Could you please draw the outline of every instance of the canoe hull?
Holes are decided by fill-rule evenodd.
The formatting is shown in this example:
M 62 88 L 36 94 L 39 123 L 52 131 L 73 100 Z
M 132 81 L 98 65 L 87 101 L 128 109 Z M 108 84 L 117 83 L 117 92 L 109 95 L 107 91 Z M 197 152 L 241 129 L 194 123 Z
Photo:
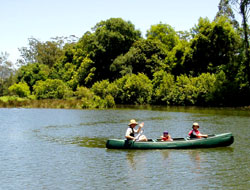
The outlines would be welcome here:
M 167 141 L 163 142 L 159 141 L 137 142 L 136 142 L 129 140 L 125 140 L 113 139 L 107 140 L 106 147 L 110 149 L 181 149 L 202 148 L 208 148 L 219 147 L 223 147 L 231 145 L 234 141 L 234 136 L 230 133 L 224 133 L 222 134 L 214 135 L 214 136 L 207 138 L 197 139 L 193 139 L 189 140 L 185 139 L 180 140 L 180 139 L 172 141 Z

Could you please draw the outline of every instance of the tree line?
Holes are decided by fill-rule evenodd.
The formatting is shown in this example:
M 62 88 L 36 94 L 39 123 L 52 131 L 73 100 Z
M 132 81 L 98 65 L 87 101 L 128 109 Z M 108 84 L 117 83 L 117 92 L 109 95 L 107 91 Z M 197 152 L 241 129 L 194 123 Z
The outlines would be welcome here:
M 126 21 L 121 18 L 113 18 L 97 23 L 91 30 L 87 32 L 79 39 L 74 36 L 53 38 L 49 41 L 42 42 L 34 38 L 30 38 L 28 47 L 19 48 L 22 58 L 17 62 L 21 65 L 17 70 L 13 70 L 12 64 L 7 61 L 7 54 L 2 53 L 0 57 L 0 96 L 12 95 L 32 99 L 81 99 L 83 108 L 96 107 L 112 107 L 118 104 L 144 104 L 222 106 L 235 106 L 250 105 L 250 79 L 249 36 L 250 32 L 247 21 L 249 10 L 249 0 L 234 1 L 226 0 L 220 0 L 219 10 L 213 22 L 206 18 L 200 18 L 197 24 L 189 31 L 176 31 L 170 25 L 161 23 L 152 26 L 146 33 L 146 37 L 142 37 L 141 33 L 130 21 Z M 231 7 L 239 2 L 239 9 L 243 19 L 242 26 L 236 21 Z

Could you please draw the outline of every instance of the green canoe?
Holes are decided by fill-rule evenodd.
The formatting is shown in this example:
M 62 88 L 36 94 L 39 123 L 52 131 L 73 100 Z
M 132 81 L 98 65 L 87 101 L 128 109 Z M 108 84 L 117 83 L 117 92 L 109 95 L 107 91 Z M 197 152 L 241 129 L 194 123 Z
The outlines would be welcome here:
M 232 133 L 222 133 L 224 134 L 209 135 L 208 138 L 197 138 L 193 139 L 183 138 L 173 138 L 173 141 L 164 141 L 164 142 L 159 139 L 153 140 L 152 139 L 146 142 L 137 142 L 129 140 L 125 140 L 113 139 L 107 140 L 106 145 L 107 148 L 112 149 L 180 149 L 201 148 L 222 147 L 231 145 L 234 141 L 234 137 L 233 137 Z

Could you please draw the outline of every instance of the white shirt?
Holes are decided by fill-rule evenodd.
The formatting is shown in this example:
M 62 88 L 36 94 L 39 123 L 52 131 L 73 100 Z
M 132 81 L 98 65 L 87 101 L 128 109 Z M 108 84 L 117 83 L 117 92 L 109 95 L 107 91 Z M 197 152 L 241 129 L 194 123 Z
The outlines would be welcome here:
M 126 132 L 125 136 L 130 136 L 131 133 L 133 133 L 131 126 L 130 128 L 129 126 Z M 138 130 L 134 129 L 133 129 L 135 134 L 136 134 Z

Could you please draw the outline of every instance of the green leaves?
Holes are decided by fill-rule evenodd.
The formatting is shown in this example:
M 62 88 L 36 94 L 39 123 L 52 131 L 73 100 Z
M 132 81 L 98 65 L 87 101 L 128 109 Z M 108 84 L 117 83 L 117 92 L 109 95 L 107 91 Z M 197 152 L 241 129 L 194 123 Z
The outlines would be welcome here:
M 93 33 L 88 32 L 81 38 L 77 47 L 83 50 L 83 55 L 76 55 L 75 59 L 77 59 L 77 56 L 87 56 L 94 62 L 93 66 L 95 69 L 94 75 L 91 75 L 92 79 L 91 83 L 105 79 L 115 80 L 114 76 L 110 68 L 110 66 L 113 62 L 118 56 L 127 52 L 134 42 L 140 38 L 140 32 L 134 28 L 134 25 L 119 18 L 112 18 L 105 21 L 102 21 L 96 24 L 96 25 L 93 29 Z
M 152 84 L 148 77 L 145 75 L 140 73 L 137 75 L 133 74 L 131 75 L 127 75 L 119 79 L 115 82 L 119 90 L 117 96 L 118 102 L 125 104 L 146 104 L 150 103 L 152 94 Z
M 9 91 L 12 95 L 16 95 L 20 97 L 26 97 L 30 96 L 30 90 L 28 85 L 24 82 L 18 82 L 20 83 L 16 83 L 9 87 L 8 91 L 9 89 Z
M 114 107 L 115 103 L 122 104 L 155 104 L 178 105 L 228 105 L 246 102 L 250 103 L 248 98 L 250 93 L 247 70 L 245 50 L 242 45 L 242 37 L 227 17 L 217 17 L 213 22 L 206 18 L 200 18 L 196 26 L 189 32 L 176 31 L 169 25 L 160 23 L 152 26 L 147 32 L 146 39 L 142 38 L 140 33 L 130 21 L 125 21 L 120 18 L 113 18 L 97 23 L 92 30 L 87 32 L 77 41 L 70 41 L 66 44 L 64 38 L 58 38 L 51 41 L 43 42 L 33 38 L 29 39 L 29 47 L 20 49 L 25 63 L 16 73 L 16 83 L 8 91 L 19 96 L 30 96 L 24 84 L 28 85 L 31 94 L 35 95 L 39 99 L 59 99 L 68 98 L 82 99 L 82 108 L 97 108 Z M 0 64 L 1 82 L 0 93 L 6 92 L 14 77 L 10 77 L 13 72 L 8 65 Z M 6 56 L 1 55 L 0 63 L 6 63 Z M 9 76 L 11 80 L 6 80 Z M 223 15 L 228 15 L 222 12 Z
M 165 68 L 165 64 L 164 62 L 166 55 L 162 48 L 161 43 L 156 41 L 150 40 L 138 40 L 130 49 L 125 55 L 117 57 L 111 66 L 113 72 L 120 73 L 120 76 L 123 75 L 134 73 L 134 74 L 143 73 L 149 77 L 151 79 L 152 79 L 153 73 L 157 71 L 161 70 Z
M 48 67 L 48 66 L 42 64 L 36 63 L 31 64 L 31 63 L 24 66 L 23 66 L 18 70 L 17 75 L 17 82 L 23 82 L 27 83 L 31 90 L 33 89 L 33 84 L 34 86 L 36 82 L 40 80 L 45 80 L 48 78 L 49 72 L 50 71 Z
M 185 72 L 188 74 L 192 74 L 196 76 L 202 73 L 210 72 L 215 73 L 218 69 L 219 66 L 224 65 L 228 68 L 232 67 L 239 53 L 240 43 L 240 37 L 225 17 L 220 17 L 213 22 L 209 22 L 209 20 L 200 18 L 198 25 L 193 30 L 194 37 L 191 41 L 189 55 L 184 62 Z
M 73 93 L 66 84 L 62 81 L 58 79 L 48 79 L 45 81 L 37 81 L 35 85 L 34 86 L 34 93 L 38 100 L 39 99 L 64 99 L 68 97 L 72 96 Z
M 153 25 L 151 26 L 150 30 L 148 30 L 146 35 L 147 37 L 147 39 L 155 40 L 159 40 L 163 45 L 164 43 L 164 49 L 167 51 L 171 51 L 179 42 L 179 38 L 175 30 L 169 25 L 160 23 L 161 24 Z

